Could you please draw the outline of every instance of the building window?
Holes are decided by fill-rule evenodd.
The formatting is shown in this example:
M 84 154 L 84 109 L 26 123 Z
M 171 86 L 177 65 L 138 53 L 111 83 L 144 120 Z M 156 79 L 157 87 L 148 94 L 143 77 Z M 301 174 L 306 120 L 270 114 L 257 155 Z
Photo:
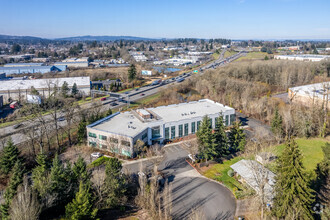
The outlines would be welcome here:
M 130 142 L 123 140 L 121 141 L 121 145 L 128 146 L 130 146 Z
M 197 132 L 199 130 L 201 121 L 197 121 Z
M 195 131 L 195 122 L 192 122 L 191 125 L 191 133 L 193 133 L 194 135 Z
M 100 145 L 101 149 L 102 149 L 106 150 L 107 148 L 107 146 L 105 145 Z
M 167 139 L 168 141 L 169 137 L 169 127 L 166 127 L 165 130 L 165 139 Z
M 183 125 L 179 125 L 179 137 L 182 137 L 183 135 Z
M 146 137 L 147 139 L 147 133 L 146 133 L 142 135 L 142 139 L 143 141 Z
M 99 139 L 102 140 L 106 140 L 107 138 L 107 137 L 103 135 L 99 135 Z
M 97 137 L 95 133 L 89 132 L 88 135 L 90 137 L 97 138 Z
M 152 130 L 152 138 L 159 138 L 160 136 L 160 126 L 156 126 L 158 127 L 153 127 Z
M 110 142 L 114 143 L 118 143 L 118 139 L 114 138 L 110 138 Z
M 210 125 L 211 130 L 212 128 L 212 118 L 209 119 Z
M 231 114 L 230 117 L 230 125 L 234 125 L 232 124 L 234 123 L 236 119 L 236 115 L 235 114 Z
M 89 144 L 90 146 L 95 147 L 96 147 L 96 142 L 91 142 L 90 140 Z
M 175 139 L 175 126 L 171 126 L 171 139 Z
M 226 115 L 225 118 L 225 125 L 228 126 L 229 124 L 229 115 Z
M 126 156 L 131 157 L 131 153 L 128 151 L 124 149 L 122 149 L 122 154 Z
M 184 135 L 187 136 L 188 134 L 188 124 L 187 122 L 184 126 Z

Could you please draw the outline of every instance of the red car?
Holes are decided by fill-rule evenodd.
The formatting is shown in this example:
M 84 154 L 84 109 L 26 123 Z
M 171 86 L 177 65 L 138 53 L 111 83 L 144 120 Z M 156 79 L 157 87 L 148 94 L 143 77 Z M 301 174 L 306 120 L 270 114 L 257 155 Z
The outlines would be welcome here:
M 100 99 L 101 101 L 105 101 L 107 99 L 105 97 Z
M 142 93 L 141 96 L 144 96 L 146 94 Z

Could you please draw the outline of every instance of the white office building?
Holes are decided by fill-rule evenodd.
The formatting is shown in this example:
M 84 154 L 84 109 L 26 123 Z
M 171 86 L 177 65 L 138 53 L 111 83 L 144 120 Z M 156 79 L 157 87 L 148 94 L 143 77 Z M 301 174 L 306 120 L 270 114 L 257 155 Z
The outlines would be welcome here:
M 162 143 L 166 140 L 172 140 L 196 133 L 205 114 L 211 119 L 213 129 L 215 126 L 215 120 L 222 113 L 226 126 L 231 125 L 235 120 L 235 109 L 207 99 L 186 103 L 177 104 L 152 108 L 133 110 L 129 112 L 116 113 L 87 126 L 88 140 L 88 145 L 131 157 L 133 157 L 135 152 L 134 146 L 137 140 L 141 140 L 150 145 L 157 143 Z

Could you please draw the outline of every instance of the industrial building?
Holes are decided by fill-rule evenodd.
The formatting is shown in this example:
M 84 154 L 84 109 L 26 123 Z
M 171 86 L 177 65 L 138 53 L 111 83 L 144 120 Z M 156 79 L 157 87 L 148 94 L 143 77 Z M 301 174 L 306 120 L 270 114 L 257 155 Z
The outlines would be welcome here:
M 235 120 L 235 109 L 207 99 L 203 99 L 198 101 L 151 108 L 133 110 L 128 112 L 118 112 L 100 120 L 87 126 L 88 142 L 89 146 L 98 148 L 131 157 L 133 157 L 135 152 L 134 145 L 138 139 L 149 145 L 179 138 L 195 133 L 198 129 L 203 118 L 206 114 L 210 118 L 212 126 L 214 129 L 216 120 L 222 113 L 226 126 L 232 125 Z
M 329 105 L 326 107 L 330 108 L 329 101 L 330 86 L 330 82 L 322 82 L 324 83 L 319 83 L 306 85 L 290 88 L 288 90 L 288 98 L 294 102 L 300 103 L 309 106 L 316 104 L 320 105 L 324 104 Z
M 90 77 L 69 77 L 65 78 L 60 78 L 38 79 L 16 79 L 0 80 L 0 96 L 2 96 L 5 101 L 9 100 L 9 99 L 22 101 L 26 99 L 27 95 L 31 93 L 31 87 L 33 87 L 39 92 L 40 96 L 44 97 L 48 97 L 54 92 L 54 88 L 60 89 L 64 82 L 67 82 L 69 88 L 73 88 L 72 87 L 75 82 L 79 91 L 79 92 L 85 95 L 90 95 Z
M 7 63 L 9 64 L 5 64 L 4 67 L 24 67 L 39 66 L 44 66 L 44 63 Z
M 14 67 L 0 67 L 0 73 L 6 73 L 7 76 L 14 74 L 28 74 L 39 73 L 44 74 L 44 73 L 60 71 L 62 70 L 58 68 L 55 66 L 16 66 Z
M 303 61 L 307 61 L 318 62 L 326 59 L 330 59 L 330 55 L 320 55 L 306 54 L 302 54 L 300 55 L 274 55 L 274 59 L 285 60 L 290 60 Z
M 89 62 L 87 61 L 76 61 L 72 62 L 57 62 L 53 65 L 56 66 L 66 66 L 70 68 L 70 67 L 73 68 L 87 68 L 89 66 Z

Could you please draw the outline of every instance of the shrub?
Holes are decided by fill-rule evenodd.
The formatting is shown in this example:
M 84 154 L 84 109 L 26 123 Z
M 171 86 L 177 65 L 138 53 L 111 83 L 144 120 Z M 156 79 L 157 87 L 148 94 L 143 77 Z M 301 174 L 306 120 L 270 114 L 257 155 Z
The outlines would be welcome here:
M 231 169 L 230 168 L 227 172 L 228 176 L 233 177 L 234 175 L 234 171 Z

